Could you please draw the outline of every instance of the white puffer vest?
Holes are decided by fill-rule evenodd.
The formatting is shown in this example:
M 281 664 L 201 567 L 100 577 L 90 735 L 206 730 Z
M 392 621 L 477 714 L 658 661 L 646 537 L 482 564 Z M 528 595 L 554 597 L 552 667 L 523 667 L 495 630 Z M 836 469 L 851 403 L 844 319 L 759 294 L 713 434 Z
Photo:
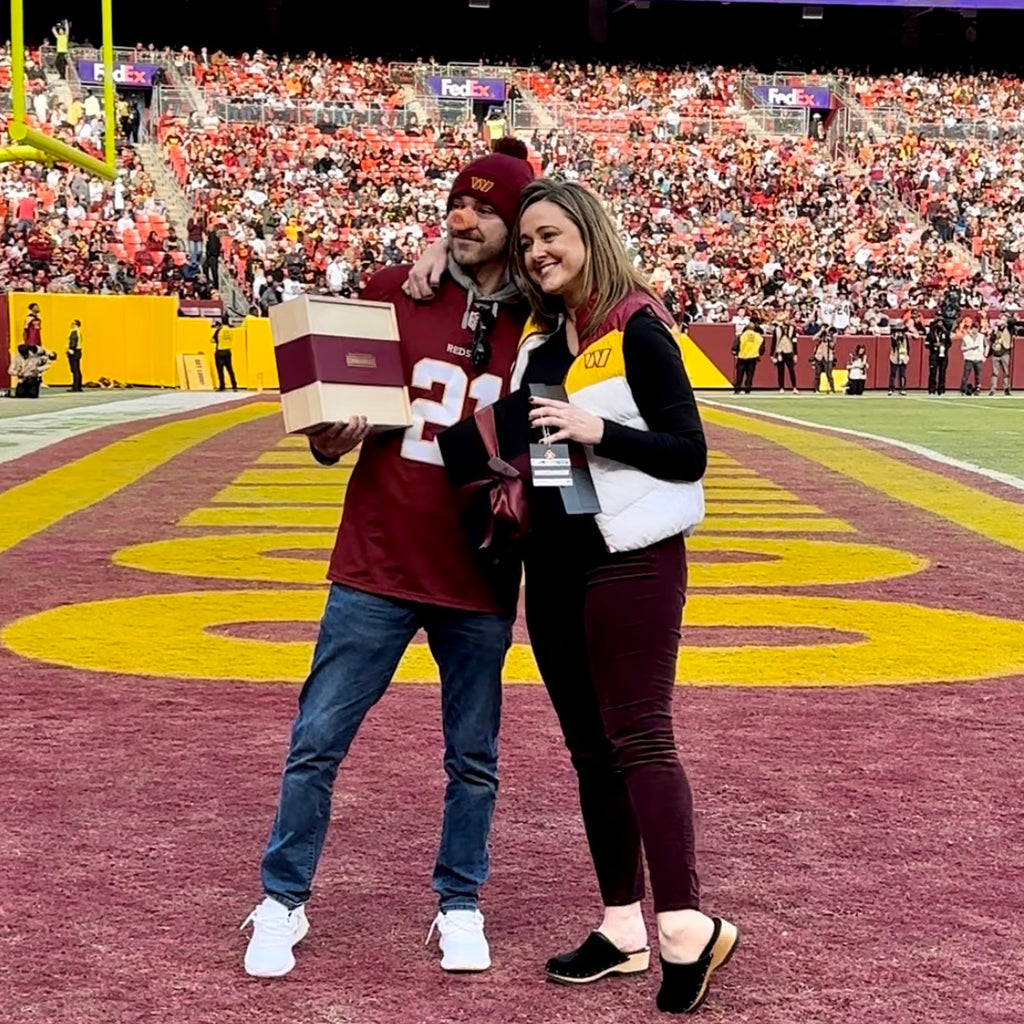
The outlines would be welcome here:
M 661 480 L 622 463 L 597 456 L 589 445 L 584 447 L 602 511 L 594 517 L 610 553 L 638 550 L 679 534 L 690 535 L 705 516 L 703 484 Z M 638 408 L 626 378 L 623 345 L 624 327 L 633 312 L 652 301 L 645 296 L 646 302 L 629 309 L 630 298 L 613 311 L 605 325 L 612 326 L 576 357 L 564 381 L 569 402 L 608 421 L 644 431 L 649 429 Z M 512 391 L 520 387 L 532 352 L 549 338 L 528 322 L 513 369 L 511 384 Z M 678 330 L 672 334 L 679 341 Z

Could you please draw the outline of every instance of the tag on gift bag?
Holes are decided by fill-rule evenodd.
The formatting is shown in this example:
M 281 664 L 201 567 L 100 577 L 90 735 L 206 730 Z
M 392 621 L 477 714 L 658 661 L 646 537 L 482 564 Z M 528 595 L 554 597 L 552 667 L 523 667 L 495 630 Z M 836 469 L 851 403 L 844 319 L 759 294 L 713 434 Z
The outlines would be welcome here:
M 573 483 L 572 465 L 568 445 L 562 444 L 535 444 L 530 444 L 530 458 L 532 483 L 536 487 L 571 487 Z
M 601 509 L 587 461 L 586 453 L 582 445 L 571 442 L 568 444 L 530 444 L 530 459 L 533 487 L 559 487 L 565 513 L 572 515 L 600 513 Z M 531 384 L 527 386 L 531 397 L 545 398 L 565 402 L 569 400 L 563 386 Z M 555 453 L 551 458 L 547 454 L 550 450 Z

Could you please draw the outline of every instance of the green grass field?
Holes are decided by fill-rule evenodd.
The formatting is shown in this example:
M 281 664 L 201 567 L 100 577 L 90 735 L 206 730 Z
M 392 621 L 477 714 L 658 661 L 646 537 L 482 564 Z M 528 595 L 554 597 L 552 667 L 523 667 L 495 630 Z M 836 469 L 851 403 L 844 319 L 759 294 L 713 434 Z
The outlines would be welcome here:
M 979 397 L 966 398 L 956 393 L 939 397 L 917 394 L 905 396 L 867 395 L 859 397 L 816 395 L 809 392 L 798 395 L 760 394 L 737 396 L 708 391 L 699 397 L 733 407 L 774 413 L 812 423 L 855 430 L 922 446 L 941 454 L 1024 479 L 1024 401 L 1016 396 Z

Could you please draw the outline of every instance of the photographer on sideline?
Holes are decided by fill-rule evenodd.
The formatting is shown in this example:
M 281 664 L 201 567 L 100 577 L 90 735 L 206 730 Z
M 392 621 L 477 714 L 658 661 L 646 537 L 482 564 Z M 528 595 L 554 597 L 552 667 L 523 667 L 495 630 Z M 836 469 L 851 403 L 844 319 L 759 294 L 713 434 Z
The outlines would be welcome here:
M 1005 396 L 1011 394 L 1011 359 L 1014 342 L 1013 324 L 1009 316 L 1003 316 L 998 322 L 990 336 L 988 352 L 991 356 L 992 363 L 989 395 L 995 395 L 997 389 L 1002 381 Z

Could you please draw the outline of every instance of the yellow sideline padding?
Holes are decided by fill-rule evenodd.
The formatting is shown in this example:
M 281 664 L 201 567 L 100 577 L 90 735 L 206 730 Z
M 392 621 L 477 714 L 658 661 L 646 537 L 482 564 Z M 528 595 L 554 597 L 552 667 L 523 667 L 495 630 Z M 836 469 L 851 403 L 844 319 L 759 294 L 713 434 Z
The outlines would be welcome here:
M 82 374 L 86 382 L 107 378 L 121 383 L 145 386 L 178 387 L 177 355 L 205 354 L 210 375 L 214 375 L 212 324 L 201 318 L 178 318 L 176 298 L 147 296 L 111 296 L 10 293 L 11 352 L 21 340 L 29 302 L 39 303 L 44 347 L 58 354 L 57 362 L 45 374 L 46 385 L 71 385 L 71 375 L 66 356 L 66 345 L 72 319 L 81 319 L 83 334 Z M 269 319 L 249 318 L 233 334 L 232 361 L 239 388 L 277 390 L 278 380 Z M 680 340 L 689 376 L 696 387 L 726 387 L 730 383 L 704 352 L 686 335 Z
M 113 296 L 13 293 L 8 296 L 10 314 L 12 355 L 21 341 L 29 303 L 39 304 L 44 348 L 57 353 L 57 361 L 45 372 L 46 385 L 71 385 L 71 376 L 66 352 L 72 319 L 82 322 L 82 371 L 85 382 L 107 379 L 121 383 L 143 386 L 178 387 L 177 355 L 203 353 L 213 374 L 213 324 L 202 318 L 179 318 L 176 298 L 149 296 Z M 232 360 L 239 387 L 277 389 L 278 383 L 269 320 L 248 317 L 234 333 Z

